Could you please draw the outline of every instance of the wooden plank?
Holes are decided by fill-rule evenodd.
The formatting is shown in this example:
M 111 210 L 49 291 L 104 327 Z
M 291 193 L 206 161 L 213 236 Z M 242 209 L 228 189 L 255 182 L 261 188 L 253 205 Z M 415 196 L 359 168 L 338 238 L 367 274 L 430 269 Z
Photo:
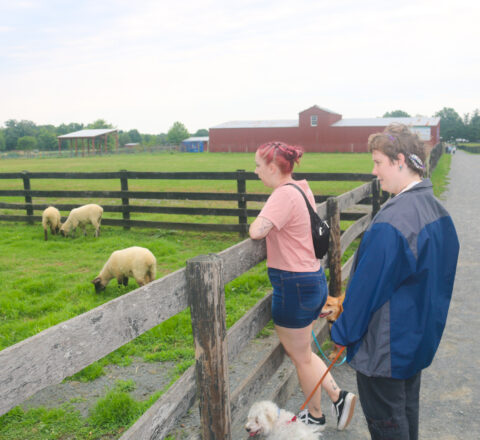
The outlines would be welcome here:
M 119 440 L 160 440 L 165 438 L 172 429 L 194 404 L 196 396 L 195 373 L 195 367 L 191 366 L 169 389 L 166 393 L 157 400 L 122 436 Z
M 342 255 L 348 247 L 360 234 L 366 230 L 371 221 L 371 214 L 365 214 L 361 219 L 357 221 L 352 225 L 342 234 L 340 239 L 341 253 Z
M 224 282 L 227 283 L 244 273 L 266 258 L 266 247 L 265 240 L 255 240 L 247 239 L 217 254 L 223 259 L 224 275 Z
M 352 255 L 342 267 L 342 282 L 349 278 L 351 268 L 353 264 L 354 259 L 354 255 Z
M 72 375 L 130 341 L 155 326 L 185 309 L 187 305 L 185 269 L 181 269 L 74 318 L 45 330 L 32 337 L 5 349 L 0 352 L 0 396 L 0 416 L 46 386 L 60 383 L 63 379 Z
M 231 395 L 230 405 L 233 419 L 238 418 L 238 415 L 251 403 L 255 396 L 260 395 L 262 390 L 267 382 L 282 363 L 285 356 L 285 352 L 282 345 L 278 342 L 263 360 L 258 363 L 253 370 L 238 386 Z
M 246 195 L 242 194 L 232 193 L 175 192 L 157 192 L 135 191 L 68 191 L 32 190 L 28 191 L 22 190 L 0 190 L 0 196 L 12 196 L 21 197 L 25 196 L 38 197 L 63 198 L 108 198 L 119 199 L 127 197 L 131 199 L 182 200 L 210 200 L 237 201 Z M 261 196 L 268 198 L 268 195 Z
M 343 221 L 356 221 L 363 217 L 365 214 L 365 212 L 341 212 L 340 215 L 340 220 Z
M 243 209 L 233 208 L 221 208 L 179 207 L 163 207 L 155 206 L 133 205 L 102 205 L 104 212 L 114 212 L 123 213 L 126 208 L 129 212 L 146 213 L 159 213 L 168 214 L 191 215 L 216 216 L 238 216 L 244 213 Z M 81 205 L 79 204 L 72 204 L 43 203 L 39 204 L 32 204 L 33 211 L 42 211 L 48 207 L 53 205 L 61 211 L 69 211 Z M 25 203 L 12 203 L 0 202 L 0 209 L 25 210 L 27 206 Z M 261 210 L 247 210 L 247 216 L 252 217 L 257 215 Z
M 327 217 L 327 205 L 326 201 L 320 204 L 317 204 L 316 209 L 317 213 L 322 219 L 326 219 Z
M 299 180 L 301 179 L 305 179 L 313 181 L 371 181 L 373 177 L 371 174 L 359 173 L 296 173 L 296 171 L 293 175 L 295 179 Z
M 341 211 L 345 210 L 352 206 L 356 204 L 361 200 L 367 197 L 371 194 L 371 182 L 368 182 L 359 187 L 352 190 L 337 197 L 338 202 L 340 210 Z
M 195 347 L 197 394 L 199 402 L 202 440 L 231 439 L 231 430 L 230 393 L 228 375 L 228 360 L 226 340 L 227 335 L 223 275 L 223 261 L 218 255 L 201 255 L 187 261 L 186 272 L 187 286 Z
M 194 401 L 191 397 L 196 395 L 196 386 L 194 378 L 194 369 L 192 365 L 182 376 L 156 403 L 122 436 L 120 440 L 155 439 L 163 439 L 193 405 Z M 271 303 L 272 295 L 270 294 L 261 300 L 230 328 L 227 334 L 228 358 L 231 363 L 237 355 L 248 343 L 268 322 L 271 318 Z M 181 380 L 181 386 L 177 385 Z
M 340 242 L 341 238 L 340 223 L 340 212 L 338 198 L 331 198 L 327 200 L 327 221 L 330 226 L 330 236 L 328 254 L 329 282 L 329 294 L 332 296 L 337 297 L 341 295 L 341 251 Z
M 34 222 L 41 222 L 43 217 L 39 216 L 35 216 L 17 215 L 0 215 L 0 221 L 14 221 L 19 222 L 32 220 L 30 221 Z
M 128 179 L 158 179 L 181 180 L 237 180 L 237 172 L 142 172 L 128 171 Z M 119 172 L 35 172 L 30 174 L 31 178 L 40 179 L 117 179 L 121 176 Z M 294 173 L 295 179 L 305 179 L 315 181 L 369 181 L 373 178 L 371 174 L 353 173 Z M 0 179 L 10 179 L 21 178 L 21 173 L 0 173 Z M 252 172 L 244 172 L 245 180 L 258 180 L 258 176 Z

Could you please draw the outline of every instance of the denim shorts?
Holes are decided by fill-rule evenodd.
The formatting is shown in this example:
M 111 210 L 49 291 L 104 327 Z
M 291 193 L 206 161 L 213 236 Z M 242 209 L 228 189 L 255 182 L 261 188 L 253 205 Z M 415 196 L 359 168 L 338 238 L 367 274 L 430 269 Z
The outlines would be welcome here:
M 270 281 L 273 287 L 272 312 L 272 318 L 275 324 L 283 327 L 292 328 L 303 328 L 307 326 L 317 319 L 323 306 L 327 299 L 328 289 L 325 274 L 322 267 L 316 272 L 290 272 L 272 268 L 268 268 L 268 273 Z

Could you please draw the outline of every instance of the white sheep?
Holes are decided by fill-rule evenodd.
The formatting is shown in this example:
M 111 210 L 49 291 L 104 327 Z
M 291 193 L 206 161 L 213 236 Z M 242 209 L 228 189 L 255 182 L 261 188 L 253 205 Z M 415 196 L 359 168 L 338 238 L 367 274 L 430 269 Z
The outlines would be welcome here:
M 58 233 L 60 229 L 61 225 L 61 216 L 59 210 L 53 206 L 49 206 L 43 211 L 42 216 L 42 224 L 44 231 L 44 236 L 45 240 L 48 240 L 47 228 L 50 227 L 51 233 L 54 235 Z
M 133 277 L 140 287 L 154 280 L 156 275 L 156 257 L 147 249 L 142 247 L 134 246 L 124 249 L 115 251 L 112 253 L 97 277 L 92 282 L 95 287 L 95 291 L 98 292 L 104 289 L 111 279 L 116 278 L 119 286 L 121 284 L 128 285 L 128 277 Z
M 100 228 L 101 219 L 103 212 L 103 208 L 96 204 L 88 204 L 77 208 L 72 209 L 67 219 L 60 229 L 63 236 L 67 236 L 72 229 L 72 235 L 77 226 L 81 226 L 85 236 L 86 234 L 86 224 L 91 223 L 95 229 L 95 236 L 98 237 Z

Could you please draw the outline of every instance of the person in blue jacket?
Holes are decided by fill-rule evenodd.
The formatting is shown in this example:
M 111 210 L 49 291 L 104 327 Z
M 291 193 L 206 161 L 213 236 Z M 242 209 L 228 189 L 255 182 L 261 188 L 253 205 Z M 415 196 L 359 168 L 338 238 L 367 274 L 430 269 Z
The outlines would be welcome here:
M 429 366 L 439 345 L 446 322 L 454 281 L 459 250 L 459 244 L 455 228 L 450 216 L 433 194 L 431 180 L 422 178 L 425 170 L 426 153 L 423 142 L 404 125 L 391 124 L 381 133 L 370 135 L 368 142 L 374 164 L 373 173 L 379 180 L 381 188 L 392 195 L 375 217 L 365 232 L 355 256 L 343 306 L 344 310 L 332 328 L 331 337 L 336 344 L 347 347 L 347 361 L 356 371 L 359 397 L 372 439 L 418 440 L 419 410 L 419 397 L 421 370 Z

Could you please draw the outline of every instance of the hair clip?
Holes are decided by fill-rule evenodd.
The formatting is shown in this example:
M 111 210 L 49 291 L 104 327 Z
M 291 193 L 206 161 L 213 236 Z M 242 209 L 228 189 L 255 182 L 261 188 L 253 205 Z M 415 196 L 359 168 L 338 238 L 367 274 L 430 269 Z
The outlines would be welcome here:
M 396 139 L 395 137 L 389 134 L 387 134 L 387 136 L 390 140 L 390 141 L 394 142 Z
M 425 166 L 420 158 L 416 155 L 412 153 L 413 154 L 409 154 L 408 158 L 414 166 L 414 167 L 418 169 L 423 170 L 425 169 Z

